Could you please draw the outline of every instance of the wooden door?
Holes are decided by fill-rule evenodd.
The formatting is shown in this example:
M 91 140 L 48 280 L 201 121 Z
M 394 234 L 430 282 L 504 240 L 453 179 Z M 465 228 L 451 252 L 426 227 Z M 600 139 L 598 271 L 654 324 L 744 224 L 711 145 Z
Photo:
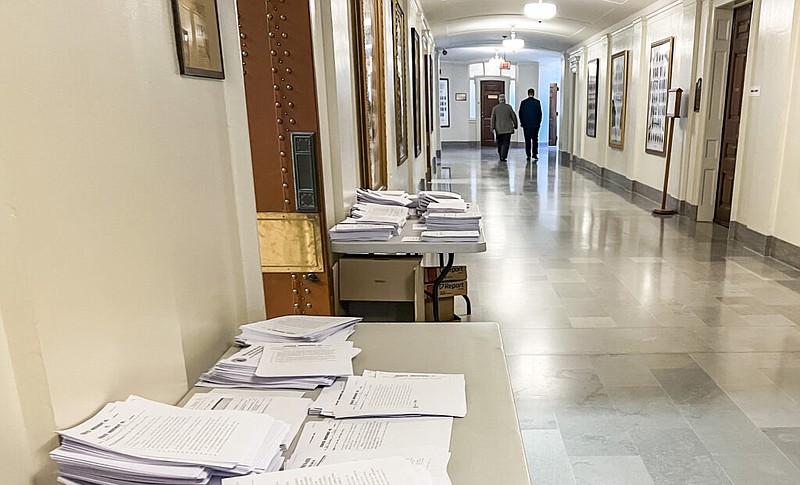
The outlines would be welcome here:
M 318 135 L 319 127 L 312 47 L 310 11 L 308 2 L 284 2 L 276 0 L 263 2 L 238 1 L 240 41 L 252 159 L 258 232 L 267 317 L 291 314 L 329 315 L 332 311 L 331 278 L 327 247 L 324 195 Z
M 550 83 L 549 92 L 549 123 L 548 146 L 557 146 L 557 118 L 558 114 L 557 109 L 558 108 L 557 99 L 559 89 L 557 83 Z
M 731 38 L 731 46 L 724 120 L 722 136 L 722 144 L 717 189 L 717 196 L 714 221 L 725 226 L 729 225 L 731 212 L 740 121 L 744 88 L 744 81 L 751 20 L 752 4 L 734 10 L 733 31 Z
M 491 114 L 492 110 L 499 102 L 499 96 L 505 93 L 505 81 L 481 81 L 481 146 L 496 146 L 496 142 L 494 134 L 491 128 Z

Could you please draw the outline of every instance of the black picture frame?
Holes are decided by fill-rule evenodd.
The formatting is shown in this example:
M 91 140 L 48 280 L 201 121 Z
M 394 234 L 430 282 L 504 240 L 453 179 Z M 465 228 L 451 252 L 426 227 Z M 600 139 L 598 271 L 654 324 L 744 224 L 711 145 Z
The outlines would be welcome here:
M 586 136 L 596 138 L 597 134 L 597 119 L 598 97 L 599 69 L 599 59 L 593 59 L 588 62 L 587 75 L 587 105 Z
M 416 28 L 412 27 L 411 31 L 412 35 L 412 105 L 413 119 L 414 141 L 414 156 L 418 157 L 422 151 L 421 145 L 422 141 L 420 107 L 420 37 Z
M 225 79 L 217 4 L 216 0 L 172 0 L 172 6 L 178 61 L 181 75 L 217 79 Z
M 450 128 L 449 99 L 449 78 L 439 78 L 439 101 L 438 105 L 439 109 L 439 120 L 440 128 Z

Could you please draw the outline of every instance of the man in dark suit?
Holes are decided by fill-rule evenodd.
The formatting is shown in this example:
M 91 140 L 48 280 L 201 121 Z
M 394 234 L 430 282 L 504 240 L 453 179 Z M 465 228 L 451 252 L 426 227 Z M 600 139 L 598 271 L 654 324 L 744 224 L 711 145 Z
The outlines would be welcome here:
M 523 128 L 525 141 L 525 148 L 527 160 L 531 160 L 531 156 L 538 161 L 538 133 L 540 129 L 542 120 L 542 111 L 540 101 L 534 97 L 535 92 L 532 88 L 528 90 L 528 97 L 520 103 L 519 114 L 520 124 Z

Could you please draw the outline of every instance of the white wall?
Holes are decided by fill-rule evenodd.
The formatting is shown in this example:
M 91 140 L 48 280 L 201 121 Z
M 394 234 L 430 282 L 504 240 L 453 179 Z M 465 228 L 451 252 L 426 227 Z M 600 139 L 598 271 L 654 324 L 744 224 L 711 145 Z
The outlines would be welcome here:
M 440 78 L 445 78 L 449 80 L 450 127 L 443 127 L 440 132 L 443 141 L 476 141 L 475 129 L 476 121 L 469 119 L 470 112 L 469 108 L 472 101 L 469 95 L 469 77 L 468 64 L 443 61 L 441 65 L 441 73 Z M 468 93 L 467 101 L 455 101 L 455 93 Z M 479 85 L 476 89 L 476 96 L 479 96 Z
M 539 78 L 538 87 L 535 87 L 536 92 L 535 97 L 541 101 L 542 109 L 542 123 L 539 135 L 539 143 L 547 143 L 549 132 L 549 116 L 550 112 L 549 99 L 549 89 L 551 83 L 555 83 L 559 86 L 558 99 L 558 104 L 563 106 L 563 101 L 562 97 L 566 94 L 561 77 L 562 75 L 562 63 L 560 59 L 539 61 Z
M 240 323 L 263 313 L 263 298 L 252 298 L 260 293 L 260 268 L 246 263 L 258 260 L 249 151 L 233 0 L 219 1 L 227 81 L 180 77 L 178 71 L 170 3 L 158 0 L 130 0 L 109 3 L 97 0 L 84 2 L 4 2 L 0 13 L 7 21 L 0 33 L 3 65 L 13 66 L 14 75 L 0 78 L 0 92 L 5 93 L 0 118 L 0 274 L 0 349 L 7 347 L 0 370 L 4 388 L 0 424 L 15 437 L 25 428 L 30 460 L 21 459 L 3 468 L 5 476 L 38 476 L 37 483 L 53 483 L 45 453 L 53 444 L 53 429 L 70 426 L 89 416 L 107 402 L 136 394 L 167 402 L 175 402 L 193 381 L 223 353 Z

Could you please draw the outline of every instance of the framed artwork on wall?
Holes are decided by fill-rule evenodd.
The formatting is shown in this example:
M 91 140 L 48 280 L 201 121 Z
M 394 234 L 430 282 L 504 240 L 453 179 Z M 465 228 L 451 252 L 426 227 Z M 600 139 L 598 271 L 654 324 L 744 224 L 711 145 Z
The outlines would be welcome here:
M 449 104 L 449 79 L 445 78 L 441 78 L 439 81 L 439 119 L 440 127 L 445 128 L 450 127 Z
M 426 111 L 428 114 L 428 126 L 429 134 L 433 134 L 434 132 L 435 113 L 437 112 L 438 96 L 435 96 L 433 90 L 436 83 L 436 74 L 434 71 L 433 56 L 429 54 L 426 54 L 427 76 L 427 81 L 429 84 L 428 97 Z
M 397 137 L 397 166 L 401 165 L 408 159 L 408 118 L 406 92 L 407 87 L 406 24 L 404 13 L 398 1 L 394 0 L 393 17 L 393 29 L 395 76 L 394 82 L 395 100 L 395 118 Z
M 353 12 L 354 16 L 356 61 L 358 75 L 356 79 L 358 88 L 359 129 L 361 149 L 361 164 L 362 186 L 373 189 L 379 189 L 387 186 L 387 170 L 386 153 L 383 62 L 383 35 L 382 31 L 383 19 L 383 7 L 382 0 L 356 0 Z
M 422 134 L 421 130 L 420 101 L 420 38 L 416 29 L 412 27 L 411 31 L 412 35 L 412 103 L 413 119 L 414 141 L 414 157 L 421 155 Z
M 597 105 L 599 65 L 599 59 L 593 59 L 588 62 L 587 83 L 587 107 L 586 136 L 596 138 L 597 116 Z
M 458 101 L 467 101 L 467 93 L 455 93 L 455 100 Z
M 624 149 L 624 143 L 627 97 L 627 77 L 629 61 L 629 52 L 626 50 L 614 54 L 611 59 L 611 70 L 610 74 L 611 86 L 609 105 L 609 145 L 613 148 Z
M 666 118 L 668 93 L 671 85 L 671 68 L 673 49 L 673 37 L 654 42 L 651 46 L 650 61 L 649 87 L 646 128 L 646 152 L 654 155 L 665 156 L 666 148 L 667 122 Z
M 216 0 L 172 0 L 173 15 L 180 72 L 182 75 L 220 79 L 224 79 L 224 72 Z

